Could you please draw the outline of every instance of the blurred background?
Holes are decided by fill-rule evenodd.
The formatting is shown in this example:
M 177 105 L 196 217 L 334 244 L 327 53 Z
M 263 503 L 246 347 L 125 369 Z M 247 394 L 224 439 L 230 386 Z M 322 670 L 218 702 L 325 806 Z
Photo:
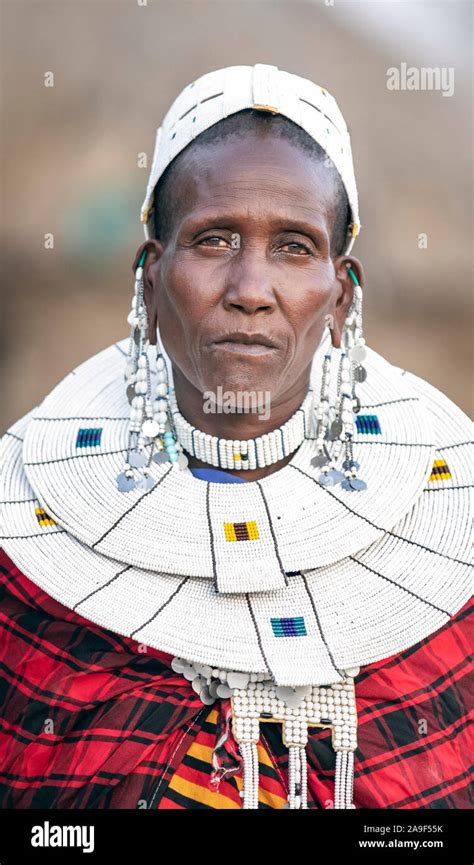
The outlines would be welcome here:
M 461 0 L 422 2 L 378 0 L 306 0 L 188 0 L 2 0 L 2 199 L 3 203 L 2 430 L 37 404 L 68 371 L 92 354 L 129 334 L 126 322 L 132 291 L 132 260 L 144 234 L 139 219 L 153 150 L 155 131 L 172 100 L 185 85 L 206 71 L 233 64 L 269 63 L 317 81 L 335 96 L 350 128 L 359 193 L 362 230 L 353 250 L 366 267 L 365 334 L 368 344 L 392 362 L 428 379 L 468 412 L 472 412 L 472 3 Z M 387 69 L 407 66 L 454 68 L 454 94 L 447 97 L 439 90 L 388 90 Z M 47 234 L 54 236 L 54 248 L 44 248 Z M 54 87 L 45 87 L 45 76 L 53 72 Z M 139 154 L 147 154 L 148 167 L 139 165 Z

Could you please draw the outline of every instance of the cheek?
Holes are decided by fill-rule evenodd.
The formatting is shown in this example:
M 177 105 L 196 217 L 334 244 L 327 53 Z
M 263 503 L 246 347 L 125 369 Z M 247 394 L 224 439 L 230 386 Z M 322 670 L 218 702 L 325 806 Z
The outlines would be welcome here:
M 189 260 L 183 258 L 172 263 L 162 275 L 162 279 L 157 296 L 157 302 L 158 314 L 171 318 L 179 319 L 187 330 L 197 326 L 206 312 L 215 304 L 215 300 L 212 282 L 207 274 L 198 268 Z
M 312 279 L 304 282 L 297 280 L 280 295 L 283 313 L 298 337 L 310 331 L 318 330 L 324 325 L 325 317 L 331 308 L 333 296 L 332 282 Z

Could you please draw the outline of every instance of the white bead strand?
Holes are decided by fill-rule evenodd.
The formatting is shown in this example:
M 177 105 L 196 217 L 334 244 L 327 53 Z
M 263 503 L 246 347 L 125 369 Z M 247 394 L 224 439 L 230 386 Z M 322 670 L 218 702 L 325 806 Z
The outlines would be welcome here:
M 313 409 L 313 393 L 310 389 L 301 406 L 287 422 L 277 429 L 256 438 L 247 440 L 219 439 L 192 427 L 180 413 L 174 392 L 169 393 L 170 406 L 177 436 L 182 448 L 198 459 L 208 464 L 225 469 L 236 470 L 262 468 L 276 463 L 295 451 L 305 439 L 305 430 L 310 432 Z M 164 382 L 158 382 L 158 393 L 166 396 Z M 211 445 L 214 437 L 216 446 Z

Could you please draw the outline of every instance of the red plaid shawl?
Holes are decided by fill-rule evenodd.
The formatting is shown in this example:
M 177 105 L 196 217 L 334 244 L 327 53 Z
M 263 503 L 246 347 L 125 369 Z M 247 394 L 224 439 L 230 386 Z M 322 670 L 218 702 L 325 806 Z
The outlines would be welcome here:
M 170 669 L 171 656 L 99 627 L 59 604 L 28 580 L 6 555 L 0 552 L 0 705 L 0 806 L 4 808 L 241 808 L 242 775 L 239 754 L 231 734 L 219 749 L 222 771 L 213 777 L 212 750 L 227 729 L 229 710 L 228 699 L 204 708 L 189 683 Z M 445 626 L 406 651 L 362 668 L 355 685 L 359 720 L 358 748 L 355 754 L 354 802 L 357 808 L 419 808 L 454 809 L 473 807 L 469 787 L 471 743 L 468 739 L 468 715 L 473 696 L 469 652 L 472 645 L 473 615 L 467 604 Z M 287 752 L 281 741 L 281 725 L 264 723 L 259 744 L 260 776 L 260 808 L 283 808 L 287 794 Z M 328 730 L 313 731 L 308 746 L 310 808 L 331 808 L 333 803 L 335 757 Z

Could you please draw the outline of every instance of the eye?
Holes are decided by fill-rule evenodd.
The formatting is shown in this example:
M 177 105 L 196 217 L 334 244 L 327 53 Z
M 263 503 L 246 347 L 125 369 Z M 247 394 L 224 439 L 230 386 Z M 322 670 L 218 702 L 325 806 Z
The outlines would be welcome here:
M 303 243 L 298 241 L 289 241 L 281 245 L 280 249 L 288 248 L 291 254 L 304 255 L 311 255 L 313 254 L 312 250 L 309 245 Z
M 215 235 L 213 235 L 206 237 L 202 238 L 199 242 L 199 244 L 203 244 L 208 245 L 215 248 L 226 248 L 228 244 L 228 240 L 224 237 Z

